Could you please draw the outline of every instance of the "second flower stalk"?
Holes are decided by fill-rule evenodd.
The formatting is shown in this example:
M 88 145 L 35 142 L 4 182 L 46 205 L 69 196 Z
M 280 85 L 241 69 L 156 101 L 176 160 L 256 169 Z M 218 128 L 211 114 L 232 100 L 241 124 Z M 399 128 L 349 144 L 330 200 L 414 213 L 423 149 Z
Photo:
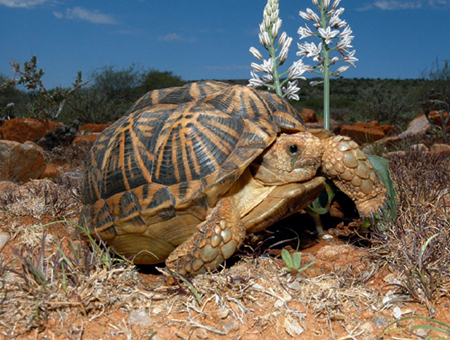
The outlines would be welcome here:
M 332 5 L 330 0 L 312 0 L 313 5 L 318 9 L 320 16 L 309 8 L 304 12 L 299 13 L 302 18 L 312 23 L 317 32 L 314 32 L 306 25 L 297 29 L 301 39 L 317 36 L 321 41 L 318 45 L 306 42 L 298 45 L 299 50 L 296 54 L 302 58 L 293 63 L 285 73 L 279 73 L 278 67 L 285 63 L 292 40 L 284 31 L 281 35 L 275 48 L 275 44 L 282 22 L 279 18 L 279 0 L 268 0 L 263 16 L 263 21 L 260 25 L 260 32 L 259 37 L 261 45 L 269 52 L 269 59 L 265 60 L 260 52 L 254 47 L 250 48 L 251 54 L 264 63 L 260 64 L 253 63 L 249 87 L 265 86 L 275 91 L 278 95 L 291 99 L 300 100 L 298 95 L 299 89 L 297 79 L 306 79 L 302 76 L 304 72 L 313 72 L 322 76 L 324 85 L 324 128 L 329 130 L 329 109 L 330 105 L 329 96 L 330 90 L 329 81 L 330 75 L 338 76 L 349 68 L 347 64 L 332 72 L 329 68 L 340 60 L 352 66 L 358 60 L 354 57 L 355 51 L 349 51 L 353 37 L 351 35 L 352 31 L 345 21 L 340 19 L 340 15 L 344 12 L 344 8 L 338 8 L 341 0 L 335 0 Z M 303 64 L 303 57 L 309 58 L 316 62 L 315 66 Z M 331 57 L 332 52 L 337 52 L 337 56 Z M 321 82 L 314 81 L 311 85 L 316 85 Z M 336 44 L 332 46 L 335 39 L 339 39 Z M 260 78 L 257 73 L 265 74 Z M 275 54 L 281 49 L 279 55 Z

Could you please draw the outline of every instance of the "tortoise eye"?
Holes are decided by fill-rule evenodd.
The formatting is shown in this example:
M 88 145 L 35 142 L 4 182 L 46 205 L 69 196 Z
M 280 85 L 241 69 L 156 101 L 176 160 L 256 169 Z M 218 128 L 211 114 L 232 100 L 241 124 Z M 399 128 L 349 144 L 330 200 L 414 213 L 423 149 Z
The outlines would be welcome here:
M 298 146 L 294 144 L 288 147 L 288 153 L 293 156 L 297 155 L 298 153 Z

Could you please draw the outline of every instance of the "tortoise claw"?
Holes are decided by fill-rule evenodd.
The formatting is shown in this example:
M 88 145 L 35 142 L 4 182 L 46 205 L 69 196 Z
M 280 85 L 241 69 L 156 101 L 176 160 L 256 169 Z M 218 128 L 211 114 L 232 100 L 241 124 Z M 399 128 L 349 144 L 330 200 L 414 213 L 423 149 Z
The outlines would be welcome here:
M 364 212 L 360 212 L 360 215 L 361 223 L 364 223 L 365 219 L 365 215 Z
M 375 226 L 376 221 L 375 214 L 372 212 L 370 212 L 370 218 L 372 226 Z
M 383 219 L 386 219 L 386 214 L 384 210 L 380 207 L 378 207 L 378 211 L 380 215 L 381 215 Z

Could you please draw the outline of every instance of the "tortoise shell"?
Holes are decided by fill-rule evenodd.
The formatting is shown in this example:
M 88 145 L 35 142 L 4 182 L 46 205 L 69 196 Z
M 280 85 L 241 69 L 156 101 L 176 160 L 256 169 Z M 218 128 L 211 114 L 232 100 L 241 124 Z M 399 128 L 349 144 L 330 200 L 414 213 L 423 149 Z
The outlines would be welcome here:
M 138 100 L 124 116 L 104 131 L 97 139 L 90 152 L 82 187 L 82 201 L 84 205 L 79 222 L 84 230 L 102 239 L 116 244 L 115 248 L 130 248 L 135 234 L 144 234 L 160 245 L 152 245 L 152 249 L 169 248 L 163 252 L 168 253 L 194 232 L 197 225 L 204 220 L 208 211 L 222 198 L 244 171 L 276 138 L 280 132 L 305 131 L 303 119 L 287 101 L 274 94 L 239 85 L 231 86 L 225 83 L 213 81 L 203 81 L 189 84 L 182 87 L 151 91 Z

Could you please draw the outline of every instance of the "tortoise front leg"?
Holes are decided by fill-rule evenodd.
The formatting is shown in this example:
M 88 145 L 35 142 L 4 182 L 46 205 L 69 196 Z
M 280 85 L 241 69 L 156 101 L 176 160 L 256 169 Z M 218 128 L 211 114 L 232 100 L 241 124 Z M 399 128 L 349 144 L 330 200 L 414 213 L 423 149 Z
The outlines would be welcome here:
M 353 141 L 348 137 L 342 136 L 335 136 L 323 140 L 324 152 L 322 159 L 322 172 L 328 177 L 333 180 L 334 184 L 354 201 L 362 219 L 369 217 L 374 221 L 375 215 L 381 212 L 386 199 L 386 190 L 372 164 L 364 153 L 359 148 L 358 144 Z
M 228 198 L 222 198 L 208 216 L 205 221 L 198 226 L 199 231 L 194 234 L 187 240 L 177 247 L 169 256 L 166 260 L 166 266 L 170 269 L 183 275 L 189 275 L 201 273 L 218 268 L 221 263 L 232 256 L 233 254 L 243 243 L 246 233 L 244 225 L 241 220 L 239 214 L 232 201 Z

